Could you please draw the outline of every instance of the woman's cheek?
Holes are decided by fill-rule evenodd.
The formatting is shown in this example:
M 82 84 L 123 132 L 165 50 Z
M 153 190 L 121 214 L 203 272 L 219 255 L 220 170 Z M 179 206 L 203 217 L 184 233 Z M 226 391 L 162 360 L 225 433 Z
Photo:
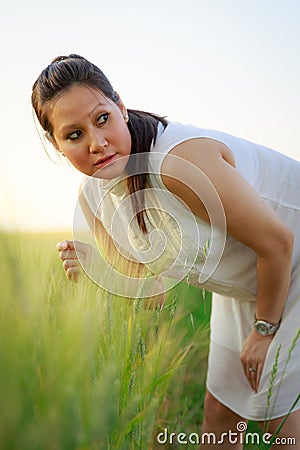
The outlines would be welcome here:
M 79 153 L 78 155 L 75 151 L 71 152 L 66 152 L 65 155 L 71 164 L 78 169 L 78 170 L 84 172 L 82 173 L 86 173 L 87 165 L 87 158 L 83 155 Z

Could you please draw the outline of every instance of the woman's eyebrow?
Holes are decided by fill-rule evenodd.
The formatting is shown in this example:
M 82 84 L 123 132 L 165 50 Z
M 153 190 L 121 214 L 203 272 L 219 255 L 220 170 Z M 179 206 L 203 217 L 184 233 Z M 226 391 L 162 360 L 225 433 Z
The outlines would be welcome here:
M 104 110 L 105 108 L 107 106 L 99 101 L 88 115 L 90 116 L 93 115 L 94 112 L 100 107 L 102 107 Z
M 80 125 L 75 123 L 75 124 L 66 125 L 64 126 L 60 129 L 60 133 L 63 134 L 69 130 L 72 129 L 81 127 L 80 126 Z

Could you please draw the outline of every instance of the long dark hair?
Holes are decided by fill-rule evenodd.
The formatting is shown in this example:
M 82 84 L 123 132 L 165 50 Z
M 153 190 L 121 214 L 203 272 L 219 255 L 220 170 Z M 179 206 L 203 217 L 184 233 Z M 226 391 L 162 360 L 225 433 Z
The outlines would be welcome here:
M 43 70 L 33 85 L 31 99 L 33 108 L 40 124 L 46 133 L 53 138 L 53 129 L 48 116 L 48 106 L 50 101 L 59 94 L 69 89 L 75 84 L 83 84 L 95 89 L 99 90 L 109 99 L 118 104 L 119 98 L 108 79 L 99 68 L 81 56 L 74 54 L 67 56 L 60 56 L 54 59 L 49 66 Z M 127 125 L 131 136 L 132 145 L 131 150 L 131 154 L 150 152 L 151 145 L 156 143 L 158 123 L 162 123 L 164 129 L 167 125 L 167 121 L 162 117 L 148 112 L 128 109 L 129 120 Z M 139 227 L 143 233 L 147 233 L 147 229 L 144 216 L 144 199 L 143 190 L 147 184 L 147 160 L 143 157 L 144 167 L 129 167 L 134 175 L 128 176 L 127 181 L 127 187 L 129 194 L 133 194 L 139 190 L 141 195 L 131 195 L 133 208 Z

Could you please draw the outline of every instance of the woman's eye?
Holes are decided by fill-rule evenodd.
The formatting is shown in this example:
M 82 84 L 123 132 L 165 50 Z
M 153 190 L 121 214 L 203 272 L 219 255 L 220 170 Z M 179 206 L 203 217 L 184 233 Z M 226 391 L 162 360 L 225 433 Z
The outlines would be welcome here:
M 97 119 L 97 123 L 99 124 L 103 124 L 108 120 L 109 114 L 110 113 L 103 113 L 105 114 L 101 114 Z
M 67 137 L 67 139 L 73 140 L 78 139 L 81 135 L 81 131 L 79 130 L 75 130 L 77 131 L 73 131 L 73 132 L 68 134 Z

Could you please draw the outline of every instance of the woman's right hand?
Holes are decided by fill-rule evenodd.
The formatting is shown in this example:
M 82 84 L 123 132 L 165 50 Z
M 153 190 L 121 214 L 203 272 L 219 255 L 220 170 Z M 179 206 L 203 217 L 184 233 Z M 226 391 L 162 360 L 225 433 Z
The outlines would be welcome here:
M 91 246 L 82 242 L 69 240 L 64 240 L 64 241 L 57 243 L 56 247 L 59 252 L 59 256 L 63 262 L 63 268 L 68 279 L 74 282 L 78 282 L 79 278 L 83 271 L 82 267 L 80 263 L 77 255 L 80 254 L 80 259 L 84 258 L 85 260 L 91 256 Z M 76 250 L 74 249 L 76 244 Z

